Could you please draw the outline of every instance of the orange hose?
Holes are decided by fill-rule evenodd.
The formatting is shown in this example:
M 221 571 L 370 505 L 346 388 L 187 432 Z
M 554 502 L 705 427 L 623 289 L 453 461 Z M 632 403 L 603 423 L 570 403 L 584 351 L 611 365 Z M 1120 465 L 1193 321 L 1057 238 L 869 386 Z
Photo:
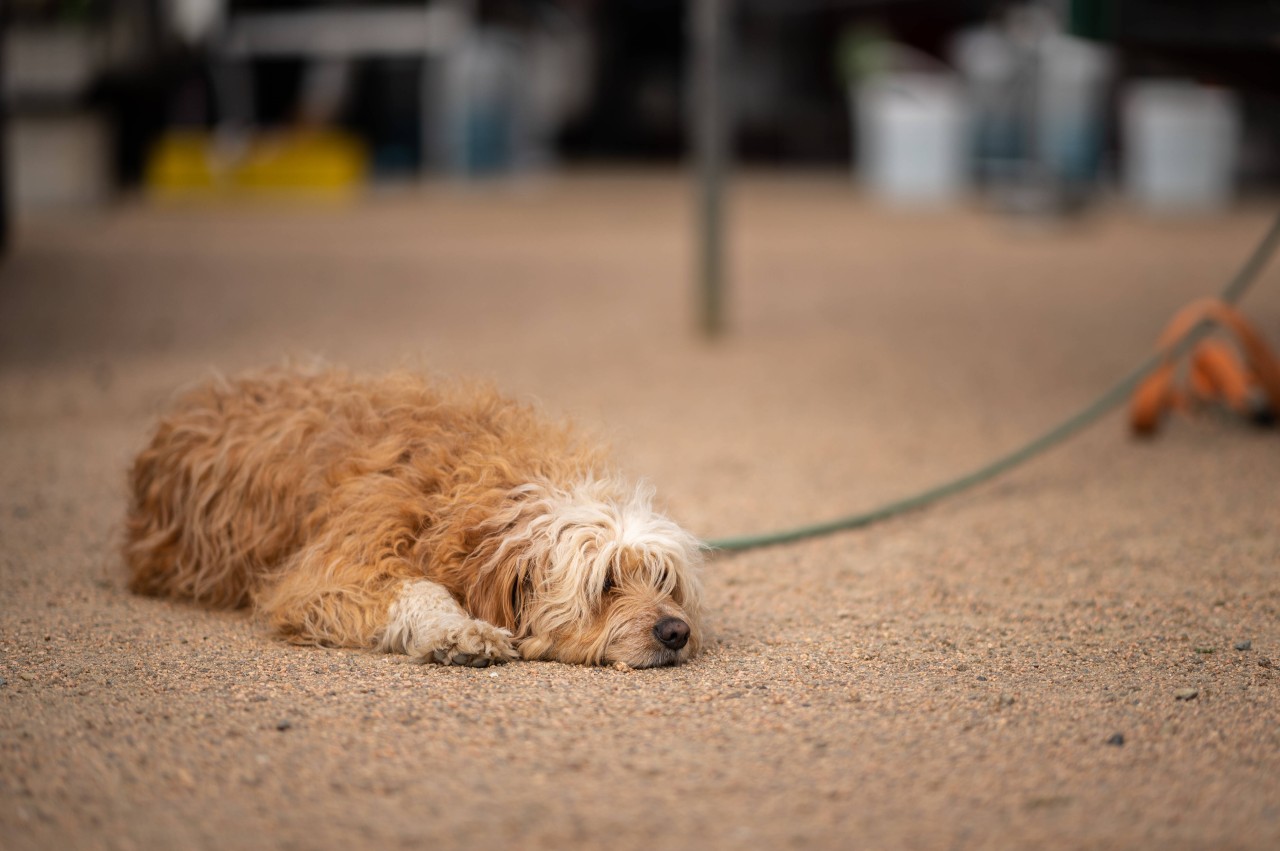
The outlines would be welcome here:
M 1184 405 L 1185 397 L 1175 385 L 1175 367 L 1171 351 L 1198 323 L 1209 321 L 1222 327 L 1231 333 L 1244 352 L 1246 367 L 1227 344 L 1217 340 L 1204 340 L 1196 346 L 1191 355 L 1189 379 L 1191 396 L 1207 400 L 1220 398 L 1233 408 L 1246 416 L 1250 414 L 1250 392 L 1254 385 L 1260 386 L 1273 414 L 1280 414 L 1280 364 L 1262 336 L 1238 310 L 1218 299 L 1198 299 L 1177 312 L 1159 338 L 1158 346 L 1165 354 L 1165 360 L 1133 393 L 1130 409 L 1130 424 L 1136 435 L 1154 434 L 1165 411 Z
M 1130 422 L 1132 430 L 1140 436 L 1149 436 L 1154 434 L 1164 413 L 1172 404 L 1174 366 L 1173 362 L 1165 362 L 1144 380 L 1134 391 L 1130 407 Z
M 1251 382 L 1248 373 L 1233 349 L 1221 340 L 1209 339 L 1197 345 L 1191 356 L 1192 380 L 1203 375 L 1212 392 L 1205 399 L 1221 399 L 1237 412 L 1247 415 Z

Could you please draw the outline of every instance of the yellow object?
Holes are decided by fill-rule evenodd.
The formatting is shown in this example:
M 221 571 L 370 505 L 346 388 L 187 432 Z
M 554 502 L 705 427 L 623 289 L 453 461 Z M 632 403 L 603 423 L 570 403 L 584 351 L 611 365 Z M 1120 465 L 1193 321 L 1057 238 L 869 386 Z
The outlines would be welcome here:
M 349 135 L 334 131 L 309 130 L 253 138 L 245 147 L 220 144 L 207 133 L 176 132 L 165 135 L 151 151 L 144 180 L 150 193 L 164 198 L 264 196 L 346 197 L 363 184 L 368 169 L 368 155 L 362 143 Z

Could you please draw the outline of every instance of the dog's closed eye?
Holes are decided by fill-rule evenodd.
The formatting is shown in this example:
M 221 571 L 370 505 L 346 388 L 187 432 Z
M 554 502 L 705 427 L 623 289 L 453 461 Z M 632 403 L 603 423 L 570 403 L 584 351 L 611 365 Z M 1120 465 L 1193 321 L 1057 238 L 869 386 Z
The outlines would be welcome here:
M 611 573 L 606 576 L 602 589 L 602 594 L 608 594 L 615 586 L 613 575 Z

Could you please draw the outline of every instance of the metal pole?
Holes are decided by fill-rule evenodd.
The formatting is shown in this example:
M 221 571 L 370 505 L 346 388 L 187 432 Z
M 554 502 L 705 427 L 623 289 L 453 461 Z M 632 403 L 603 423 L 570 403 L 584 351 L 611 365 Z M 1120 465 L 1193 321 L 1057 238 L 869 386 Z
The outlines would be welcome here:
M 710 338 L 718 337 L 724 330 L 724 234 L 723 197 L 728 144 L 724 85 L 726 0 L 695 0 L 693 7 L 692 36 L 694 75 L 693 120 L 697 189 L 699 201 L 698 222 L 698 273 L 700 285 L 700 324 L 703 334 Z
M 9 106 L 5 78 L 5 71 L 7 59 L 4 46 L 8 39 L 8 21 L 9 11 L 7 5 L 0 5 L 0 261 L 4 258 L 8 249 L 11 229 L 10 183 L 9 178 L 10 164 L 7 151 L 8 123 Z

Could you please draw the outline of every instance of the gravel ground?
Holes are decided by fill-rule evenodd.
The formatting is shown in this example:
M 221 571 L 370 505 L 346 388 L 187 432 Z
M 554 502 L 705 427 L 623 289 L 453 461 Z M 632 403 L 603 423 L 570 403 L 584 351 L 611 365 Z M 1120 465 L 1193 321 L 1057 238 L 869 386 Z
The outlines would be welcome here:
M 971 468 L 1073 410 L 1138 360 L 1177 305 L 1223 284 L 1267 225 L 1262 205 L 1210 220 L 1147 222 L 1115 208 L 1063 226 L 1019 225 L 979 211 L 908 215 L 875 209 L 836 178 L 746 178 L 734 191 L 732 335 L 712 345 L 692 335 L 690 189 L 671 175 L 582 176 L 517 188 L 417 190 L 334 208 L 126 206 L 101 215 L 27 222 L 0 273 L 0 826 L 4 848 L 334 848 L 1280 848 L 1280 454 L 1277 436 L 1216 415 L 1177 421 L 1153 443 L 1132 442 L 1118 416 L 1012 475 L 934 508 L 853 533 L 713 560 L 706 571 L 715 640 L 705 655 L 683 668 L 628 672 L 525 662 L 482 671 L 418 666 L 398 657 L 284 646 L 247 616 L 130 596 L 115 552 L 124 502 L 123 472 L 156 410 L 176 388 L 211 371 L 317 356 L 365 370 L 401 365 L 485 376 L 610 440 L 627 468 L 653 481 L 673 514 L 702 536 L 760 531 L 860 510 Z M 1274 265 L 1245 306 L 1280 341 L 1280 269 Z

